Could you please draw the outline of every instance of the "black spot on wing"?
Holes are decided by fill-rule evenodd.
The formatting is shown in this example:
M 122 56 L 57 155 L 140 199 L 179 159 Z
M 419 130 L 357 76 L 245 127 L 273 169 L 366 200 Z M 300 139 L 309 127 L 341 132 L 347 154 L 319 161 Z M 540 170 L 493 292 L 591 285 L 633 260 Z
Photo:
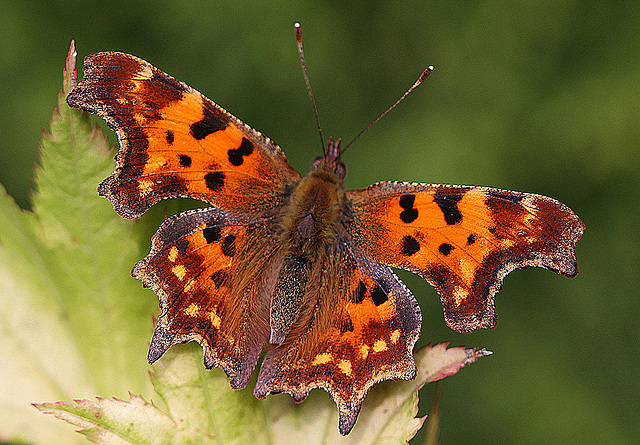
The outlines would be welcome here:
M 165 135 L 165 139 L 167 143 L 167 144 L 172 145 L 175 139 L 175 136 L 173 131 L 169 130 L 167 130 Z
M 405 194 L 400 197 L 399 201 L 399 205 L 404 209 L 412 209 L 415 202 L 415 195 L 413 194 Z
M 208 244 L 209 243 L 215 242 L 219 240 L 221 236 L 221 229 L 218 227 L 208 227 L 203 230 L 203 235 Z
M 474 234 L 470 234 L 467 238 L 467 242 L 466 240 L 467 245 L 471 245 L 475 243 L 476 241 L 476 235 Z
M 203 113 L 204 115 L 200 121 L 191 124 L 190 129 L 192 135 L 196 140 L 201 140 L 207 137 L 208 135 L 226 128 L 228 124 L 227 118 L 220 114 L 213 106 L 209 104 L 205 108 Z
M 225 175 L 221 172 L 211 172 L 206 174 L 204 178 L 206 183 L 207 188 L 212 191 L 218 191 L 224 186 L 225 180 Z
M 400 196 L 399 204 L 403 210 L 400 215 L 400 219 L 405 223 L 410 223 L 414 221 L 418 218 L 418 209 L 413 208 L 415 200 L 415 195 L 410 194 Z
M 450 244 L 446 243 L 442 243 L 439 247 L 438 249 L 440 253 L 446 256 L 450 254 L 453 249 L 454 251 L 454 246 L 453 246 Z
M 343 318 L 340 322 L 340 326 L 339 326 L 341 333 L 350 332 L 354 331 L 354 328 L 353 323 L 351 319 L 348 314 L 347 314 L 345 318 Z
M 366 285 L 364 282 L 360 281 L 357 287 L 354 291 L 351 297 L 351 301 L 354 303 L 360 303 L 363 301 L 366 291 Z
M 226 272 L 222 271 L 217 271 L 213 273 L 212 273 L 210 277 L 216 286 L 217 287 L 219 287 L 224 284 L 227 279 L 228 279 L 228 275 Z
M 192 160 L 188 155 L 178 155 L 179 159 L 179 162 L 182 167 L 187 167 L 191 166 Z
M 373 301 L 376 306 L 379 306 L 387 301 L 388 299 L 387 293 L 382 290 L 379 286 L 376 286 L 371 294 L 371 297 Z
M 230 163 L 235 166 L 239 166 L 243 164 L 244 160 L 242 157 L 252 155 L 254 146 L 252 142 L 247 139 L 243 137 L 240 147 L 236 149 L 232 149 L 228 150 L 228 158 Z
M 420 249 L 420 243 L 412 236 L 407 235 L 402 238 L 400 245 L 401 250 L 401 254 L 405 256 L 410 256 L 416 254 Z
M 457 206 L 462 197 L 464 196 L 465 190 L 455 191 L 442 187 L 437 190 L 434 196 L 434 201 L 443 213 L 445 221 L 448 225 L 453 225 L 462 221 L 463 217 Z
M 189 247 L 189 241 L 186 239 L 180 239 L 176 244 L 177 248 L 180 253 L 186 253 Z

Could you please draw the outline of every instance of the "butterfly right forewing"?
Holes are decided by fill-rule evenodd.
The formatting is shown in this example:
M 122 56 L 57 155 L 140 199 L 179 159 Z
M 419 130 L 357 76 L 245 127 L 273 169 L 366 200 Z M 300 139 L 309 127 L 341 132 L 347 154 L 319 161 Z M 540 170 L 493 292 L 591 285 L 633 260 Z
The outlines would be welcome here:
M 347 226 L 352 237 L 372 257 L 384 264 L 409 270 L 420 275 L 436 288 L 444 306 L 446 320 L 449 326 L 459 331 L 468 332 L 478 328 L 490 328 L 495 326 L 494 296 L 499 289 L 505 275 L 514 269 L 530 266 L 543 267 L 568 276 L 576 275 L 575 244 L 584 230 L 584 224 L 571 209 L 554 199 L 539 195 L 482 187 L 455 186 L 390 182 L 382 182 L 365 189 L 347 191 L 352 216 Z

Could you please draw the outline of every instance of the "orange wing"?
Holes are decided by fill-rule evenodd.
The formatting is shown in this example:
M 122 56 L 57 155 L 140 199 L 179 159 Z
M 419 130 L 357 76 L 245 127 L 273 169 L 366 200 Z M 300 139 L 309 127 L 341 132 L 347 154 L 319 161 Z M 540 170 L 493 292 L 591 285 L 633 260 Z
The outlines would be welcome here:
M 543 267 L 568 276 L 574 276 L 577 272 L 574 248 L 584 229 L 582 221 L 565 205 L 551 198 L 538 195 L 489 188 L 382 182 L 365 189 L 346 191 L 353 215 L 347 226 L 350 236 L 374 259 L 388 265 L 412 271 L 424 277 L 438 292 L 443 303 L 447 325 L 456 330 L 466 333 L 478 328 L 490 328 L 495 327 L 494 296 L 500 288 L 504 276 L 514 269 L 530 266 Z
M 373 261 L 356 247 L 342 244 L 330 248 L 323 262 L 318 264 L 310 281 L 318 285 L 309 287 L 305 300 L 315 302 L 299 318 L 282 344 L 271 349 L 264 358 L 254 391 L 257 397 L 262 398 L 271 393 L 288 392 L 297 403 L 303 401 L 313 388 L 324 388 L 337 404 L 339 414 L 339 428 L 342 435 L 348 434 L 354 425 L 362 403 L 369 389 L 380 381 L 392 379 L 411 379 L 415 377 L 416 368 L 412 352 L 420 333 L 421 317 L 419 306 L 411 293 L 389 268 Z
M 229 377 L 233 388 L 242 388 L 246 386 L 255 367 L 263 345 L 267 342 L 270 330 L 268 324 L 270 285 L 266 279 L 277 257 L 277 246 L 273 241 L 273 229 L 264 225 L 216 208 L 190 210 L 167 219 L 152 238 L 151 252 L 133 268 L 132 275 L 154 290 L 159 298 L 161 313 L 151 342 L 148 359 L 152 363 L 159 359 L 171 345 L 194 340 L 203 346 L 206 368 L 221 367 Z
M 110 200 L 120 215 L 129 218 L 138 217 L 160 200 L 178 196 L 200 199 L 223 209 L 246 213 L 272 206 L 278 202 L 278 193 L 301 177 L 288 163 L 281 149 L 266 137 L 252 129 L 192 88 L 134 56 L 116 52 L 103 52 L 86 57 L 84 64 L 84 78 L 66 99 L 69 105 L 101 116 L 118 135 L 121 149 L 116 158 L 117 164 L 116 171 L 99 186 L 99 193 Z

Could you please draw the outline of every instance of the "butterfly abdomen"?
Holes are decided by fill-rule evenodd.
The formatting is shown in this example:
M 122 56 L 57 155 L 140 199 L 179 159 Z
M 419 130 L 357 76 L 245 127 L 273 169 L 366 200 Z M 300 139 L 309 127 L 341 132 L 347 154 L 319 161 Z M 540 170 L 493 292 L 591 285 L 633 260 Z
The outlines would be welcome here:
M 276 285 L 271 302 L 270 311 L 270 343 L 275 344 L 281 344 L 283 343 L 293 324 L 298 318 L 309 279 L 309 272 L 311 264 L 308 258 L 304 256 L 287 256 L 284 260 L 278 276 Z

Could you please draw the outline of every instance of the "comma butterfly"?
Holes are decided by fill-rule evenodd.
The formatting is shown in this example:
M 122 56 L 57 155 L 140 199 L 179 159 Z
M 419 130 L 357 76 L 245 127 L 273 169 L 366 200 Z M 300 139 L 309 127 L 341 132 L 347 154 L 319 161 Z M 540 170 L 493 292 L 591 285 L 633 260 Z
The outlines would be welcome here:
M 132 274 L 158 294 L 161 311 L 150 346 L 148 362 L 156 362 L 172 344 L 196 340 L 203 346 L 205 367 L 222 367 L 233 388 L 245 388 L 266 344 L 254 393 L 260 399 L 271 393 L 289 392 L 297 403 L 305 399 L 312 388 L 324 388 L 338 405 L 340 433 L 350 433 L 367 391 L 378 382 L 390 379 L 412 379 L 416 372 L 412 351 L 420 333 L 421 315 L 416 299 L 390 268 L 402 268 L 418 274 L 435 287 L 443 304 L 446 323 L 459 332 L 495 327 L 494 297 L 505 275 L 517 267 L 538 266 L 572 277 L 577 273 L 574 248 L 584 229 L 583 223 L 566 205 L 545 196 L 483 187 L 381 182 L 364 189 L 343 190 L 345 171 L 340 140 L 330 140 L 305 177 L 288 164 L 280 147 L 192 88 L 134 56 L 117 52 L 102 52 L 85 58 L 83 79 L 66 99 L 69 105 L 101 116 L 118 135 L 120 145 L 115 172 L 101 183 L 97 192 L 111 201 L 118 215 L 137 219 L 159 200 L 176 197 L 196 198 L 212 205 L 208 208 L 187 211 L 168 218 L 153 236 L 151 252 L 134 267 Z M 302 55 L 298 26 L 298 46 Z

